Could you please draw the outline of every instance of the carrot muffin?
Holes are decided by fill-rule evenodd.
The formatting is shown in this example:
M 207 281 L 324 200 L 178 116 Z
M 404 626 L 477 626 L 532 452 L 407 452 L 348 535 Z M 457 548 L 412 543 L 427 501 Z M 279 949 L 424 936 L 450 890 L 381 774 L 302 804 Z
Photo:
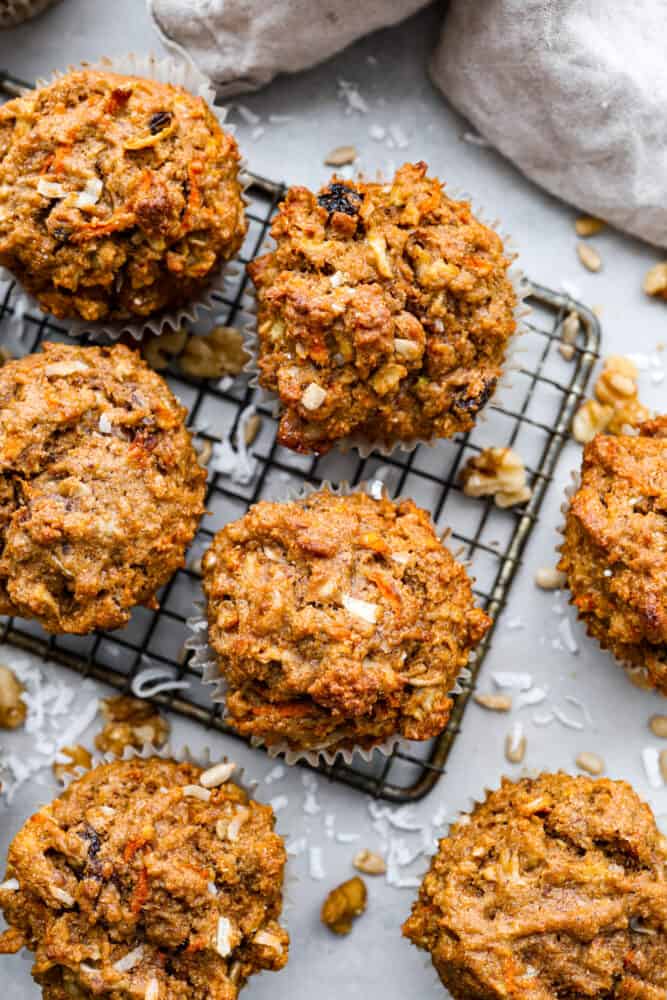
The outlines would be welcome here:
M 627 783 L 558 773 L 512 783 L 507 780 L 442 840 L 403 932 L 413 943 L 430 952 L 435 969 L 455 1000 L 555 1000 L 569 998 L 658 1000 L 667 989 L 667 843 L 658 831 L 652 812 Z
M 234 138 L 223 131 L 205 101 L 177 87 L 150 80 L 91 69 L 71 72 L 0 107 L 0 260 L 38 300 L 43 309 L 59 317 L 75 317 L 87 321 L 130 320 L 183 306 L 199 295 L 221 265 L 239 250 L 246 230 L 239 178 L 239 152 Z
M 477 414 L 492 394 L 500 375 L 508 341 L 515 330 L 516 295 L 507 273 L 510 263 L 499 235 L 475 219 L 468 204 L 447 198 L 438 179 L 426 177 L 426 163 L 405 164 L 388 184 L 334 180 L 317 195 L 302 187 L 291 188 L 271 229 L 278 248 L 248 265 L 258 298 L 259 367 L 261 384 L 279 395 L 283 407 L 278 440 L 296 451 L 325 453 L 337 441 L 350 435 L 383 445 L 449 436 L 472 428 Z
M 283 873 L 286 857 L 282 839 L 275 833 L 272 807 L 249 800 L 244 790 L 226 780 L 232 767 L 224 764 L 205 771 L 195 765 L 154 758 L 113 762 L 94 768 L 27 821 L 11 843 L 0 901 L 9 928 L 0 938 L 0 953 L 14 953 L 24 946 L 35 953 L 33 976 L 48 1000 L 94 997 L 111 1000 L 139 997 L 156 1000 L 233 1000 L 250 976 L 261 969 L 279 970 L 287 961 L 288 935 L 278 923 L 282 902 Z
M 439 733 L 447 724 L 452 703 L 448 695 L 471 650 L 489 629 L 490 619 L 474 605 L 471 584 L 464 569 L 438 540 L 428 514 L 408 500 L 396 504 L 387 498 L 375 499 L 361 492 L 344 497 L 323 489 L 301 501 L 286 503 L 259 502 L 242 518 L 221 530 L 203 559 L 203 585 L 207 600 L 209 638 L 227 687 L 226 704 L 230 723 L 243 735 L 258 738 L 269 746 L 288 744 L 291 749 L 371 747 L 394 735 L 423 741 Z
M 0 370 L 0 612 L 38 620 L 49 632 L 87 633 L 97 628 L 114 629 L 128 622 L 133 605 L 143 603 L 156 607 L 155 593 L 181 565 L 202 513 L 206 475 L 199 465 L 184 423 L 185 413 L 162 378 L 147 366 L 138 353 L 123 346 L 85 348 L 60 344 L 45 344 L 44 352 L 7 362 Z
M 559 568 L 566 574 L 574 605 L 588 632 L 634 672 L 639 672 L 650 685 L 667 695 L 667 415 L 640 425 L 638 436 L 597 436 L 584 450 L 580 486 L 572 498 L 567 511 Z

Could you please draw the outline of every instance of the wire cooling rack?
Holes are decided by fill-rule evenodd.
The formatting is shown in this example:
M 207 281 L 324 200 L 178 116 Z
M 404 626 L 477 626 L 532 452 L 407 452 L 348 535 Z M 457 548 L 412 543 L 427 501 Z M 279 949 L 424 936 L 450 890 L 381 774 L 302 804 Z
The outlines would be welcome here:
M 137 674 L 148 666 L 160 667 L 167 678 L 188 681 L 188 688 L 155 696 L 152 701 L 214 730 L 236 736 L 222 720 L 220 706 L 213 706 L 185 645 L 189 633 L 186 621 L 201 593 L 197 564 L 216 531 L 260 499 L 281 499 L 290 487 L 304 482 L 383 480 L 390 494 L 408 496 L 430 511 L 437 526 L 459 557 L 470 561 L 478 601 L 497 622 L 537 517 L 577 406 L 584 394 L 599 349 L 600 326 L 591 311 L 567 296 L 533 284 L 526 302 L 532 309 L 520 344 L 510 384 L 469 434 L 387 457 L 372 454 L 367 458 L 335 452 L 321 458 L 296 455 L 275 443 L 276 424 L 269 405 L 261 403 L 245 377 L 214 383 L 184 376 L 175 359 L 165 377 L 189 411 L 189 423 L 202 442 L 228 439 L 234 447 L 242 415 L 253 405 L 262 418 L 261 428 L 250 449 L 257 469 L 250 482 L 242 483 L 227 474 L 209 473 L 207 506 L 210 513 L 190 549 L 187 565 L 160 591 L 160 610 L 137 609 L 126 629 L 86 636 L 50 636 L 34 623 L 15 618 L 0 618 L 0 639 L 126 692 Z M 317 767 L 328 777 L 392 802 L 414 802 L 430 791 L 442 775 L 494 630 L 490 630 L 471 664 L 470 679 L 461 684 L 447 729 L 436 739 L 425 744 L 402 741 L 391 756 Z M 457 477 L 467 459 L 490 445 L 514 447 L 526 464 L 533 497 L 524 507 L 499 510 L 490 499 L 464 498 Z M 10 285 L 0 297 L 0 344 L 16 355 L 35 351 L 44 340 L 66 340 L 67 328 L 37 312 L 17 317 Z M 244 264 L 263 251 L 272 217 L 285 190 L 281 184 L 253 175 L 247 194 L 249 229 L 239 260 Z M 241 320 L 247 279 L 242 268 L 225 293 L 217 297 L 214 322 L 233 325 Z M 571 310 L 579 316 L 580 329 L 572 360 L 566 360 L 559 351 L 561 322 Z M 11 94 L 18 81 L 4 81 L 0 73 L 0 89 Z

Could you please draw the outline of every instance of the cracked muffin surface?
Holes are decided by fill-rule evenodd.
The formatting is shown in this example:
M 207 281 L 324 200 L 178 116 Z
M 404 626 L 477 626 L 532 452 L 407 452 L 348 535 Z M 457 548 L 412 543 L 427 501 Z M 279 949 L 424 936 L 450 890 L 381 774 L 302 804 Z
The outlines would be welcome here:
M 142 78 L 89 69 L 70 72 L 51 83 L 0 106 L 0 263 L 10 270 L 48 313 L 90 321 L 129 320 L 180 307 L 200 295 L 221 265 L 239 250 L 246 230 L 239 178 L 240 157 L 234 137 L 223 131 L 205 101 L 173 86 Z
M 258 738 L 268 745 L 287 744 L 292 749 L 371 747 L 395 735 L 421 741 L 437 734 L 447 725 L 452 704 L 449 694 L 470 653 L 489 628 L 490 620 L 474 603 L 469 576 L 437 537 L 428 514 L 409 500 L 397 502 L 359 492 L 344 497 L 324 489 L 302 500 L 288 503 L 259 502 L 242 519 L 226 526 L 216 537 L 202 561 L 210 641 L 227 688 L 226 700 L 229 722 L 244 735 Z
M 86 633 L 97 628 L 113 629 L 127 624 L 134 604 L 155 604 L 155 593 L 182 564 L 203 510 L 206 474 L 199 464 L 184 422 L 186 413 L 162 378 L 147 367 L 138 353 L 123 346 L 92 347 L 46 344 L 43 352 L 5 363 L 0 372 L 0 613 L 36 619 L 50 632 Z
M 507 272 L 511 262 L 498 235 L 473 217 L 469 204 L 447 198 L 438 179 L 427 177 L 425 163 L 405 164 L 388 184 L 334 180 L 317 195 L 303 187 L 290 188 L 271 229 L 277 248 L 247 266 L 257 292 L 260 384 L 278 394 L 282 407 L 278 440 L 299 452 L 325 452 L 346 436 L 383 444 L 451 436 L 474 426 L 475 416 L 495 391 L 509 339 L 515 331 L 516 296 Z
M 415 944 L 431 953 L 433 964 L 442 981 L 457 1000 L 556 1000 L 567 998 L 658 1000 L 667 987 L 667 843 L 657 828 L 652 812 L 627 783 L 558 773 L 513 782 L 506 780 L 467 816 L 455 824 L 440 844 L 403 931 Z
M 640 424 L 639 434 L 618 436 L 598 435 L 584 450 L 580 484 L 568 505 L 559 568 L 566 574 L 573 604 L 589 634 L 650 685 L 667 695 L 667 415 Z
M 247 979 L 260 969 L 281 969 L 287 961 L 289 936 L 279 924 L 285 856 L 283 841 L 274 831 L 273 809 L 249 799 L 245 791 L 229 780 L 209 788 L 203 787 L 216 768 L 206 772 L 194 765 L 155 757 L 112 762 L 99 766 L 71 784 L 61 796 L 32 816 L 10 844 L 6 880 L 0 891 L 0 904 L 10 929 L 0 936 L 0 953 L 14 953 L 24 946 L 35 953 L 33 975 L 47 1000 L 96 997 L 118 1000 L 152 996 L 153 1000 L 234 1000 Z

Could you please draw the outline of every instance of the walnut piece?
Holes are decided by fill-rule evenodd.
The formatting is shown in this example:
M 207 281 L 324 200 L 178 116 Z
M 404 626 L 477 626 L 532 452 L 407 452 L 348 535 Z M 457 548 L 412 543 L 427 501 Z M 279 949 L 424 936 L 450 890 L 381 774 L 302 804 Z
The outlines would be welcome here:
M 647 273 L 644 278 L 643 287 L 644 292 L 648 295 L 667 299 L 667 261 L 663 261 L 653 266 Z
M 92 767 L 92 757 L 90 752 L 84 747 L 79 745 L 61 747 L 58 753 L 62 756 L 69 758 L 68 762 L 60 762 L 56 761 L 52 766 L 53 772 L 57 779 L 63 784 L 66 776 L 77 776 L 79 769 L 88 770 Z
M 372 875 L 381 875 L 386 873 L 386 864 L 382 856 L 367 849 L 362 849 L 353 857 L 353 864 L 355 868 L 365 874 Z
M 505 508 L 524 503 L 531 498 L 532 492 L 526 481 L 526 471 L 522 460 L 511 448 L 485 448 L 480 454 L 469 458 L 460 474 L 464 494 L 472 497 L 493 496 L 497 507 Z
M 102 730 L 95 738 L 95 745 L 101 752 L 110 752 L 117 756 L 121 756 L 125 747 L 130 746 L 141 750 L 146 743 L 159 747 L 166 743 L 170 730 L 170 725 L 150 702 L 126 696 L 119 696 L 101 700 L 100 708 L 106 724 Z
M 10 668 L 4 665 L 0 665 L 0 728 L 7 729 L 15 729 L 22 725 L 25 720 L 27 712 L 27 707 L 21 697 L 24 688 Z
M 639 401 L 637 384 L 638 372 L 634 363 L 628 358 L 618 355 L 608 357 L 594 387 L 595 399 L 585 401 L 580 407 L 574 417 L 572 427 L 573 435 L 578 442 L 584 444 L 592 440 L 597 433 L 607 432 L 613 434 L 621 434 L 626 426 L 635 426 L 650 418 L 650 411 Z
M 321 922 L 333 932 L 340 935 L 347 935 L 351 930 L 353 921 L 364 912 L 366 908 L 367 894 L 365 884 L 359 876 L 355 876 L 332 890 L 327 897 L 321 909 Z
M 188 335 L 186 330 L 180 329 L 169 333 L 152 336 L 142 343 L 142 354 L 145 360 L 153 370 L 158 371 L 166 369 L 170 360 L 181 352 L 185 346 Z
M 198 378 L 219 379 L 226 375 L 234 376 L 239 374 L 250 357 L 244 348 L 242 333 L 237 329 L 227 326 L 216 326 L 205 336 L 194 335 L 190 336 L 178 361 L 180 367 L 185 374 Z

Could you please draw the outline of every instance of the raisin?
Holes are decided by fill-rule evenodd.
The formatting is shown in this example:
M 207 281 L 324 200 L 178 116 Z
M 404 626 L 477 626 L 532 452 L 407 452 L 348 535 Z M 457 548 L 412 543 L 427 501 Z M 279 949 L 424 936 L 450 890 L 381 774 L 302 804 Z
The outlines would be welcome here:
M 360 204 L 363 196 L 354 189 L 342 183 L 337 182 L 332 184 L 318 196 L 318 204 L 330 213 L 339 212 L 352 216 L 358 213 Z
M 166 128 L 171 122 L 171 113 L 166 111 L 158 111 L 151 115 L 149 123 L 149 128 L 152 135 L 154 135 Z
M 453 409 L 460 413 L 465 413 L 474 414 L 483 408 L 495 390 L 497 378 L 490 378 L 481 392 L 476 395 L 467 396 L 463 394 L 454 401 L 453 405 Z
M 88 841 L 88 853 L 90 858 L 93 859 L 97 856 L 101 848 L 101 842 L 99 836 L 93 827 L 88 824 L 85 827 L 82 831 L 77 832 L 80 838 Z

